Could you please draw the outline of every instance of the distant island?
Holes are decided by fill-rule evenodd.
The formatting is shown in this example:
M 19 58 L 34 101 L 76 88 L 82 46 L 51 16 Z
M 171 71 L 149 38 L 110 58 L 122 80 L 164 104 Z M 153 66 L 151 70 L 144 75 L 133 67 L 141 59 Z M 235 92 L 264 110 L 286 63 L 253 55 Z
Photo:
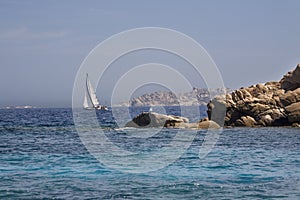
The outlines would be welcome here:
M 1 108 L 4 109 L 29 109 L 36 108 L 36 107 L 29 105 L 26 105 L 22 106 L 8 106 Z
M 194 87 L 192 91 L 175 95 L 174 93 L 167 91 L 160 91 L 149 93 L 147 93 L 138 97 L 132 99 L 128 102 L 123 102 L 119 104 L 113 106 L 133 106 L 131 107 L 140 106 L 185 106 L 206 105 L 213 98 L 221 94 L 227 93 L 231 91 L 230 89 L 217 89 L 209 90 L 205 88 L 196 88 Z

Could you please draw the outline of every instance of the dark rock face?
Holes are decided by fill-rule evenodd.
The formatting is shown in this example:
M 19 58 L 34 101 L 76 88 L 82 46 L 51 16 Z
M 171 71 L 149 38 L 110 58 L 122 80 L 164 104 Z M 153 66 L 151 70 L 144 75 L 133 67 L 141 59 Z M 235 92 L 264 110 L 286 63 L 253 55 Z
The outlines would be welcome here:
M 300 124 L 300 63 L 296 68 L 296 69 L 286 75 L 278 82 L 268 82 L 264 84 L 259 84 L 237 90 L 229 94 L 222 100 L 218 98 L 213 99 L 207 106 L 209 119 L 212 119 L 213 111 L 217 107 L 221 105 L 226 105 L 225 126 L 246 126 L 250 127 L 257 126 L 282 126 L 296 124 Z
M 132 119 L 132 121 L 127 122 L 125 126 L 126 127 L 144 128 L 155 127 L 174 127 L 178 124 L 184 123 L 188 123 L 189 121 L 187 118 L 183 117 L 176 116 L 170 115 L 166 115 L 153 112 L 142 112 L 142 113 Z

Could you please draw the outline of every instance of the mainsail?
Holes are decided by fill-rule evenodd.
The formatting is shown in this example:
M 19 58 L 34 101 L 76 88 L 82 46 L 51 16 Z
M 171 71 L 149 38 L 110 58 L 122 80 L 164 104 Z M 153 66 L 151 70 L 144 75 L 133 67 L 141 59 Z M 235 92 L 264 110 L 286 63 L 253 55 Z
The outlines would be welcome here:
M 84 102 L 83 107 L 86 108 L 95 108 L 99 107 L 99 102 L 96 95 L 91 83 L 89 79 L 88 80 L 88 75 L 87 73 L 86 80 L 86 88 Z
M 91 108 L 93 107 L 89 105 L 87 92 L 85 92 L 85 94 L 83 106 L 85 109 Z

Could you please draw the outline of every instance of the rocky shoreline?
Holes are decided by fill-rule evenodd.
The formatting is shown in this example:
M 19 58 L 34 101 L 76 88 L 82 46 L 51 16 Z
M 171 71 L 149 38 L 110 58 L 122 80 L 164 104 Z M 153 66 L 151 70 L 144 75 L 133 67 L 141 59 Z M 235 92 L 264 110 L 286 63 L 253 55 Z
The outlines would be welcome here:
M 208 103 L 208 118 L 211 119 L 212 115 L 211 113 L 218 113 L 221 107 L 225 106 L 226 110 L 225 121 L 224 125 L 233 127 L 237 126 L 254 127 L 279 126 L 287 126 L 300 127 L 300 64 L 298 64 L 294 70 L 289 72 L 279 81 L 269 82 L 262 84 L 253 85 L 249 87 L 236 90 L 229 94 L 226 94 L 226 98 L 220 96 L 215 98 Z
M 227 127 L 255 127 L 278 126 L 287 126 L 300 127 L 300 65 L 299 63 L 293 71 L 289 72 L 279 81 L 268 82 L 264 84 L 258 84 L 245 88 L 241 88 L 223 96 L 217 96 L 210 101 L 207 105 L 208 111 L 207 109 L 208 118 L 203 119 L 195 123 L 189 123 L 189 119 L 182 117 L 151 112 L 144 112 L 134 118 L 124 126 L 129 127 L 142 128 L 155 127 L 180 128 L 201 129 Z

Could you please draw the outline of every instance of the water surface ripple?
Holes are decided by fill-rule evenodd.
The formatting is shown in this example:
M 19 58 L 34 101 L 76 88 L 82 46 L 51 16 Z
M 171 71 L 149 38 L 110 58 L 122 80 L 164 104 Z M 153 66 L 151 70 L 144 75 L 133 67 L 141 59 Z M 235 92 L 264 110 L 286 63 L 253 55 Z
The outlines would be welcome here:
M 73 123 L 71 109 L 17 109 L 15 110 L 0 110 L 0 198 L 69 198 L 130 199 L 300 199 L 300 129 L 294 128 L 243 128 L 225 129 L 215 147 L 209 155 L 200 161 L 198 156 L 199 148 L 205 136 L 205 131 L 199 131 L 193 143 L 181 158 L 164 169 L 144 174 L 129 174 L 106 168 L 92 156 L 88 152 L 80 140 Z M 118 134 L 112 129 L 116 126 L 112 117 L 104 113 L 97 114 L 101 124 L 107 128 L 106 133 L 111 140 L 123 148 L 127 148 L 132 151 L 149 151 L 154 148 L 159 148 L 172 138 L 172 130 L 164 129 L 160 134 L 144 140 L 127 137 L 126 133 Z M 170 113 L 176 114 L 177 110 L 172 108 L 168 108 Z M 135 110 L 136 114 L 142 110 Z

